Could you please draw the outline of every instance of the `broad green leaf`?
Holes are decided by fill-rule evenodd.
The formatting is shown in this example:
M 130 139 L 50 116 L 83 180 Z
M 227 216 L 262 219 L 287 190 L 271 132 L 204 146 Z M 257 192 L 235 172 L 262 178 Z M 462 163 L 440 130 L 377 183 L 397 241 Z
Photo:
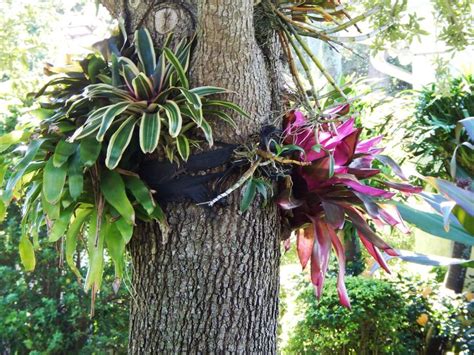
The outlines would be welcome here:
M 249 179 L 245 185 L 242 190 L 242 196 L 240 206 L 240 212 L 244 212 L 248 209 L 255 198 L 257 189 L 254 179 Z
M 143 207 L 147 212 L 150 216 L 152 214 L 155 208 L 156 204 L 154 200 L 150 190 L 141 179 L 134 176 L 124 176 L 125 183 L 127 188 L 132 194 L 135 198 Z
M 156 61 L 156 56 L 151 36 L 147 29 L 140 29 L 135 32 L 135 43 L 136 49 L 139 59 L 143 66 L 145 72 L 148 76 L 152 75 L 155 69 Z
M 26 154 L 23 158 L 14 169 L 14 174 L 10 178 L 7 183 L 2 197 L 4 202 L 8 203 L 12 200 L 13 192 L 18 182 L 21 178 L 25 172 L 29 165 L 36 155 L 39 149 L 45 140 L 43 139 L 39 139 L 37 140 L 33 140 L 28 147 Z
M 55 167 L 59 167 L 65 163 L 71 155 L 75 152 L 77 145 L 72 143 L 69 143 L 63 140 L 60 140 L 57 145 L 53 156 L 53 163 Z
M 33 271 L 35 268 L 36 261 L 35 257 L 34 248 L 28 237 L 26 235 L 22 235 L 20 239 L 19 248 L 19 252 L 22 263 L 25 269 L 25 271 Z
M 52 243 L 55 242 L 61 238 L 65 233 L 69 224 L 72 215 L 74 210 L 74 209 L 73 205 L 67 209 L 62 211 L 59 218 L 54 223 L 50 231 L 49 232 L 48 241 Z
M 84 180 L 83 171 L 83 165 L 81 161 L 80 155 L 80 151 L 77 149 L 73 156 L 69 165 L 68 178 L 69 192 L 73 200 L 77 200 L 83 191 Z
M 60 205 L 59 203 L 53 204 L 49 203 L 46 199 L 44 194 L 41 194 L 41 202 L 43 209 L 50 220 L 55 220 L 59 218 L 60 214 Z
M 123 238 L 125 243 L 128 244 L 131 239 L 133 235 L 134 226 L 131 224 L 127 223 L 127 221 L 123 218 L 121 217 L 115 221 L 115 224 L 117 228 L 121 234 Z
M 139 139 L 140 147 L 144 153 L 152 153 L 156 148 L 158 144 L 160 135 L 161 127 L 161 118 L 159 112 L 153 113 L 146 113 L 145 111 L 140 122 Z
M 189 90 L 191 92 L 201 97 L 211 95 L 227 93 L 233 92 L 226 89 L 218 87 L 210 86 L 203 86 L 201 87 L 193 88 Z
M 63 165 L 59 167 L 55 167 L 53 163 L 53 158 L 50 158 L 46 164 L 43 174 L 43 190 L 42 190 L 46 200 L 47 201 L 52 204 L 57 204 L 61 197 L 64 188 L 67 172 L 68 165 Z
M 117 130 L 112 136 L 108 145 L 105 163 L 108 168 L 112 170 L 116 168 L 120 161 L 125 150 L 129 144 L 131 140 L 136 122 L 137 122 L 135 116 L 131 116 L 123 122 Z
M 181 86 L 187 89 L 189 88 L 189 84 L 185 71 L 180 62 L 173 52 L 168 48 L 164 48 L 163 51 L 167 59 L 171 64 L 174 68 L 181 84 Z
M 172 138 L 176 138 L 179 134 L 181 130 L 182 126 L 182 119 L 180 110 L 177 104 L 173 101 L 168 101 L 162 106 L 168 119 L 168 123 L 169 133 Z
M 115 275 L 116 279 L 121 279 L 123 276 L 123 272 L 125 265 L 124 259 L 125 249 L 126 243 L 119 230 L 115 223 L 112 223 L 108 232 L 105 236 L 105 241 L 108 254 L 112 260 L 114 264 L 115 271 Z
M 177 149 L 179 154 L 184 161 L 188 161 L 187 160 L 190 154 L 190 148 L 188 139 L 183 135 L 179 135 L 176 139 Z
M 241 115 L 245 117 L 250 118 L 249 114 L 244 111 L 241 107 L 231 102 L 219 100 L 207 100 L 206 102 L 206 106 L 215 106 L 227 108 L 235 111 Z
M 128 102 L 120 102 L 110 106 L 104 114 L 102 120 L 99 131 L 96 136 L 97 141 L 102 142 L 107 131 L 113 123 L 115 118 L 123 113 L 128 107 L 130 103 Z
M 80 159 L 85 166 L 88 167 L 92 166 L 96 161 L 99 156 L 101 149 L 101 143 L 94 138 L 91 137 L 81 140 L 80 145 Z
M 94 210 L 90 216 L 89 226 L 87 236 L 87 249 L 89 262 L 88 263 L 88 270 L 84 286 L 85 292 L 92 288 L 94 293 L 95 292 L 99 291 L 101 286 L 104 260 L 104 244 L 105 236 L 108 232 L 110 228 L 110 224 L 104 219 L 101 221 L 100 226 L 98 226 L 97 219 L 97 212 Z
M 407 222 L 412 224 L 421 230 L 425 232 L 441 238 L 450 240 L 469 245 L 474 245 L 474 237 L 470 235 L 462 228 L 452 224 L 448 233 L 445 229 L 442 216 L 437 214 L 418 210 L 407 205 L 399 203 L 397 203 L 397 207 L 403 219 Z
M 136 98 L 144 100 L 150 99 L 153 95 L 153 86 L 152 82 L 148 79 L 144 73 L 140 73 L 134 80 L 133 78 L 132 84 L 133 88 Z
M 119 212 L 120 215 L 125 219 L 128 224 L 134 224 L 135 219 L 135 215 L 133 207 L 128 198 L 126 194 L 124 182 L 121 177 L 117 172 L 105 169 L 103 169 L 101 177 L 101 191 L 106 201 Z
M 69 266 L 78 279 L 81 279 L 81 275 L 75 264 L 73 257 L 77 247 L 77 241 L 80 230 L 83 225 L 86 218 L 92 213 L 92 209 L 78 208 L 75 212 L 68 229 L 66 234 L 66 238 L 65 255 L 66 261 Z

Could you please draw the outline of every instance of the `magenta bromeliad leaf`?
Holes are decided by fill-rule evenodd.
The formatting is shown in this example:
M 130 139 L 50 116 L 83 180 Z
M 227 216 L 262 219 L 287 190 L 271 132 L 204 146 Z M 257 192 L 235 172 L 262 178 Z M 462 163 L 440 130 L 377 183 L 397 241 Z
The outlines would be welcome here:
M 361 242 L 382 268 L 389 272 L 388 267 L 381 253 L 383 251 L 392 256 L 397 256 L 396 252 L 376 234 L 369 224 L 393 226 L 408 234 L 408 230 L 396 207 L 389 202 L 397 192 L 410 193 L 420 193 L 422 188 L 405 183 L 384 180 L 379 170 L 373 166 L 374 160 L 389 166 L 396 175 L 405 180 L 405 176 L 399 166 L 391 158 L 379 154 L 384 150 L 377 146 L 384 137 L 380 136 L 365 140 L 360 140 L 361 129 L 356 127 L 354 118 L 335 124 L 321 124 L 317 130 L 301 112 L 293 111 L 286 116 L 284 131 L 284 143 L 299 146 L 305 152 L 299 152 L 297 159 L 312 164 L 296 168 L 291 175 L 292 183 L 279 196 L 277 202 L 282 210 L 291 210 L 289 218 L 292 229 L 297 231 L 297 252 L 303 268 L 311 262 L 311 279 L 316 291 L 317 298 L 321 296 L 328 265 L 331 248 L 335 251 L 339 264 L 338 291 L 341 304 L 350 308 L 350 302 L 344 285 L 345 263 L 345 253 L 344 248 L 337 234 L 343 227 L 346 220 L 350 221 L 357 231 Z M 337 118 L 339 112 L 347 112 L 349 108 L 345 105 L 328 114 Z

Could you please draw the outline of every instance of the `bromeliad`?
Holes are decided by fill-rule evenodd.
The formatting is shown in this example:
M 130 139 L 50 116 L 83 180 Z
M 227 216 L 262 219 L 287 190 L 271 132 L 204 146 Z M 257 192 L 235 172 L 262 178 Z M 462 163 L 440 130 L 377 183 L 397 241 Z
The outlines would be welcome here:
M 417 193 L 422 189 L 406 183 L 394 183 L 381 178 L 380 170 L 374 167 L 375 160 L 390 166 L 393 172 L 405 181 L 405 175 L 392 159 L 380 154 L 383 150 L 376 145 L 382 140 L 382 135 L 366 140 L 360 140 L 361 129 L 355 127 L 355 121 L 353 117 L 343 122 L 311 125 L 306 117 L 300 111 L 293 111 L 287 115 L 284 130 L 284 143 L 301 147 L 303 151 L 297 153 L 299 161 L 310 162 L 310 165 L 296 167 L 277 200 L 280 207 L 288 211 L 291 228 L 296 231 L 298 256 L 304 269 L 310 261 L 311 265 L 311 278 L 316 290 L 317 297 L 321 296 L 332 245 L 339 261 L 338 291 L 341 304 L 350 308 L 350 302 L 344 284 L 345 262 L 345 252 L 338 235 L 347 219 L 352 223 L 366 249 L 385 270 L 389 271 L 380 251 L 396 257 L 397 253 L 373 231 L 367 220 L 371 220 L 376 225 L 386 224 L 397 227 L 406 234 L 408 230 L 396 208 L 388 201 L 396 194 L 389 189 L 393 189 L 408 193 Z M 325 114 L 336 119 L 348 111 L 348 105 L 343 105 Z

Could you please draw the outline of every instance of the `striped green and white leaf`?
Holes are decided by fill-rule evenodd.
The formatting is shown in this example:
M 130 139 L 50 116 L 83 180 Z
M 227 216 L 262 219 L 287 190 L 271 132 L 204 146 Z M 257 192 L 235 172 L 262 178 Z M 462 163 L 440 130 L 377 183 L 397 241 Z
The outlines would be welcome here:
M 207 106 L 211 106 L 222 107 L 233 110 L 234 111 L 245 117 L 250 118 L 249 114 L 245 112 L 242 108 L 234 103 L 228 101 L 218 100 L 207 100 L 206 103 Z
M 190 153 L 190 149 L 189 140 L 183 135 L 179 135 L 176 139 L 176 141 L 178 153 L 183 160 L 186 161 L 189 157 Z
M 105 135 L 117 116 L 119 116 L 129 107 L 129 102 L 120 102 L 110 106 L 105 112 L 103 116 L 99 131 L 96 136 L 97 141 L 102 142 Z
M 105 164 L 110 169 L 115 169 L 119 164 L 123 154 L 128 146 L 131 140 L 134 131 L 135 125 L 137 121 L 135 116 L 132 115 L 126 119 L 112 136 L 108 145 L 107 150 Z
M 211 86 L 200 86 L 202 87 L 193 88 L 189 90 L 191 92 L 201 97 L 218 94 L 231 93 L 232 91 L 223 88 Z
M 147 113 L 145 112 L 142 117 L 140 121 L 139 139 L 140 147 L 144 153 L 152 153 L 157 147 L 159 140 L 161 129 L 161 118 L 159 112 L 151 113 Z
M 168 125 L 169 133 L 172 138 L 176 138 L 181 131 L 182 125 L 182 118 L 181 114 L 180 109 L 177 104 L 173 101 L 168 101 L 162 106 L 168 119 Z
M 186 73 L 179 60 L 173 52 L 168 48 L 164 48 L 163 51 L 167 59 L 173 67 L 179 79 L 181 86 L 187 89 L 189 89 L 189 83 L 187 78 Z
M 125 80 L 126 83 L 129 89 L 132 89 L 132 82 L 135 77 L 139 75 L 140 71 L 134 63 L 128 58 L 124 57 L 120 57 L 119 62 L 121 66 L 121 74 Z
M 147 76 L 151 76 L 154 72 L 156 63 L 156 56 L 151 36 L 147 29 L 142 29 L 135 31 L 135 42 L 136 50 L 137 54 Z
M 132 84 L 133 88 L 136 98 L 141 99 L 150 99 L 153 95 L 153 85 L 151 81 L 144 73 L 140 73 L 137 77 L 133 79 Z

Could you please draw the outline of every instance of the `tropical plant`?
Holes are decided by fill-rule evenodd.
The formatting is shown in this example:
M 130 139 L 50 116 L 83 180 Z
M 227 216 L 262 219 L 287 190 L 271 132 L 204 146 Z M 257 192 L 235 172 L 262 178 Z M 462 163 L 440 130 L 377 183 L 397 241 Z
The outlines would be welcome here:
M 46 227 L 49 243 L 64 238 L 66 261 L 80 280 L 81 275 L 73 260 L 77 247 L 82 243 L 88 253 L 89 267 L 84 284 L 85 290 L 92 289 L 94 295 L 100 288 L 104 264 L 104 249 L 115 264 L 116 278 L 114 288 L 118 287 L 123 276 L 125 247 L 131 239 L 136 219 L 148 221 L 154 219 L 160 222 L 163 230 L 167 229 L 164 215 L 148 187 L 135 172 L 142 155 L 160 150 L 165 152 L 169 160 L 185 160 L 190 156 L 191 145 L 199 146 L 201 140 L 194 129 L 200 129 L 209 145 L 213 144 L 212 128 L 206 118 L 211 115 L 233 124 L 232 120 L 226 113 L 219 111 L 219 106 L 245 114 L 239 107 L 228 101 L 208 99 L 207 95 L 224 93 L 228 90 L 215 87 L 190 88 L 186 74 L 192 43 L 185 40 L 180 41 L 173 50 L 168 48 L 171 36 L 157 56 L 147 29 L 140 29 L 135 34 L 134 43 L 130 44 L 126 37 L 111 37 L 102 55 L 91 54 L 71 68 L 47 68 L 50 73 L 67 72 L 48 82 L 36 95 L 46 97 L 40 108 L 32 112 L 39 118 L 39 125 L 29 122 L 0 138 L 2 150 L 13 156 L 25 152 L 6 183 L 2 196 L 2 210 L 14 199 L 23 201 L 22 235 L 19 246 L 21 258 L 26 270 L 33 270 L 35 266 L 34 249 L 39 247 L 39 235 Z M 1 171 L 6 171 L 9 166 L 4 164 Z
M 388 201 L 396 194 L 382 187 L 386 187 L 409 193 L 416 193 L 422 190 L 409 184 L 388 181 L 380 176 L 380 170 L 373 166 L 374 160 L 389 166 L 399 177 L 406 180 L 404 174 L 395 162 L 387 156 L 380 155 L 382 149 L 375 147 L 382 140 L 381 136 L 362 141 L 358 140 L 362 129 L 355 128 L 353 118 L 340 122 L 341 117 L 348 112 L 348 105 L 344 105 L 325 113 L 330 117 L 325 125 L 314 125 L 300 111 L 292 112 L 286 117 L 285 136 L 285 143 L 300 147 L 297 159 L 305 164 L 295 169 L 285 182 L 285 188 L 277 199 L 279 206 L 289 212 L 290 227 L 297 232 L 297 250 L 303 269 L 311 259 L 311 276 L 318 297 L 321 295 L 329 260 L 331 245 L 334 247 L 339 263 L 338 290 L 341 303 L 349 308 L 350 304 L 344 284 L 345 253 L 336 231 L 343 228 L 346 218 L 352 223 L 366 249 L 384 269 L 388 268 L 379 250 L 382 250 L 395 257 L 397 253 L 376 234 L 365 220 L 371 218 L 376 225 L 385 224 L 397 227 L 404 232 L 408 231 L 395 206 Z M 364 179 L 374 186 L 364 184 Z

